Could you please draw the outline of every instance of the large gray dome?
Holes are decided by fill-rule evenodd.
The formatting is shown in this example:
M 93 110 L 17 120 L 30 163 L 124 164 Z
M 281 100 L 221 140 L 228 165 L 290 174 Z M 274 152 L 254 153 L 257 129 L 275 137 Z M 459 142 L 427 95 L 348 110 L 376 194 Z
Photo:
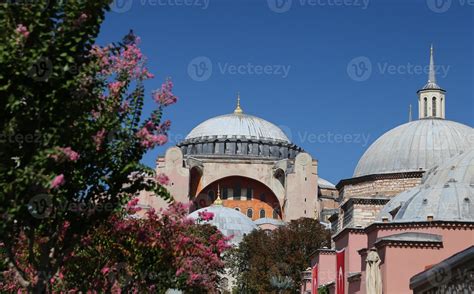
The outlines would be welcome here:
M 262 140 L 279 141 L 287 143 L 291 142 L 281 129 L 275 125 L 263 119 L 254 116 L 241 113 L 231 113 L 233 114 L 222 115 L 207 120 L 197 126 L 186 136 L 185 140 L 204 138 L 226 138 L 249 139 Z
M 424 177 L 421 185 L 398 195 L 389 202 L 383 209 L 378 217 L 378 221 L 385 217 L 392 219 L 391 212 L 396 214 L 392 221 L 401 222 L 426 221 L 428 216 L 432 216 L 433 220 L 456 221 L 474 221 L 474 147 L 472 149 L 453 158 L 443 165 L 432 168 Z
M 189 217 L 195 219 L 199 218 L 199 213 L 205 211 L 213 213 L 214 215 L 213 219 L 207 223 L 214 225 L 221 231 L 223 235 L 228 237 L 233 235 L 233 238 L 229 241 L 233 244 L 236 245 L 242 241 L 244 235 L 248 234 L 254 230 L 257 229 L 257 225 L 249 218 L 240 212 L 234 209 L 229 208 L 219 205 L 216 205 L 208 207 L 199 209 L 191 213 Z
M 354 177 L 359 177 L 368 175 L 420 171 L 425 171 L 436 165 L 441 164 L 462 151 L 467 151 L 472 146 L 474 146 L 474 130 L 470 127 L 462 124 L 447 120 L 439 119 L 422 119 L 401 125 L 389 131 L 376 140 L 368 149 L 359 161 L 354 173 Z

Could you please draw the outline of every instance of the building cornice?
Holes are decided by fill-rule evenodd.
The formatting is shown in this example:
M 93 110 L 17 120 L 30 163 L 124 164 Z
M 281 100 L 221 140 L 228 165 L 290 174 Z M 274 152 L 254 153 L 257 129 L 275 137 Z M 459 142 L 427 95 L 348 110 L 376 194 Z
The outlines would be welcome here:
M 474 222 L 460 221 L 425 221 L 423 222 L 386 222 L 388 223 L 377 222 L 373 223 L 365 228 L 364 230 L 367 234 L 375 230 L 386 229 L 403 229 L 426 228 L 437 227 L 455 229 L 474 229 Z
M 411 171 L 409 172 L 389 173 L 379 174 L 375 174 L 357 177 L 346 179 L 341 180 L 336 186 L 338 190 L 342 189 L 345 185 L 357 184 L 370 181 L 382 180 L 389 179 L 394 179 L 417 178 L 421 178 L 426 171 Z

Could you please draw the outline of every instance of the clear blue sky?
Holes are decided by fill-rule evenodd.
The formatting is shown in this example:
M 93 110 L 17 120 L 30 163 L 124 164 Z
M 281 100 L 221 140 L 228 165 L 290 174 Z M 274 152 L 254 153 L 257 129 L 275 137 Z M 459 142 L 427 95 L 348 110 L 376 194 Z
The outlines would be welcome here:
M 197 0 L 120 0 L 115 10 L 107 14 L 98 43 L 103 44 L 119 40 L 132 28 L 142 39 L 142 49 L 149 58 L 149 65 L 156 78 L 146 84 L 149 94 L 168 76 L 172 77 L 179 103 L 168 109 L 166 115 L 172 121 L 171 144 L 176 144 L 195 126 L 206 119 L 234 111 L 236 91 L 240 91 L 244 111 L 275 123 L 288 132 L 293 141 L 319 160 L 319 175 L 335 183 L 351 176 L 360 157 L 372 142 L 388 130 L 407 121 L 409 104 L 413 104 L 415 119 L 417 115 L 416 91 L 426 83 L 427 74 L 419 71 L 428 64 L 430 43 L 435 45 L 435 61 L 439 66 L 438 83 L 447 90 L 446 118 L 474 126 L 474 7 L 465 0 L 438 0 L 437 7 L 434 0 Z M 153 167 L 156 157 L 164 153 L 167 146 L 148 152 L 143 161 Z M 148 113 L 154 105 L 150 96 L 146 107 Z

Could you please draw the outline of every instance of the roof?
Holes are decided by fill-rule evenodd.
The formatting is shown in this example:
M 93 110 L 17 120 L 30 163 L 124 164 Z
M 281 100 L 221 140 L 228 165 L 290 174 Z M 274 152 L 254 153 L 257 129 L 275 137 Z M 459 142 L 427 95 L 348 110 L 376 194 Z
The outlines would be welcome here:
M 391 235 L 379 238 L 378 237 L 375 243 L 375 244 L 383 242 L 391 241 L 392 242 L 432 242 L 437 243 L 442 242 L 442 236 L 434 234 L 424 233 L 405 232 L 407 233 L 403 233 Z
M 399 194 L 386 204 L 377 218 L 379 220 L 386 217 L 394 222 L 418 222 L 430 219 L 434 221 L 466 221 L 474 222 L 474 147 L 472 149 L 453 158 L 445 164 L 435 167 L 428 171 L 422 180 L 422 184 L 419 186 Z M 395 215 L 392 220 L 392 214 Z
M 254 223 L 259 226 L 260 225 L 267 224 L 271 224 L 277 226 L 282 226 L 286 223 L 280 220 L 269 218 L 261 218 L 256 220 L 255 219 Z
M 320 177 L 318 177 L 318 185 L 320 188 L 331 189 L 336 189 L 336 186 L 332 183 Z
M 257 228 L 256 224 L 249 218 L 240 212 L 234 209 L 225 207 L 223 206 L 216 205 L 200 209 L 193 212 L 188 216 L 191 218 L 196 219 L 199 217 L 199 213 L 205 211 L 212 212 L 214 215 L 213 219 L 207 222 L 215 226 L 220 230 L 222 234 L 228 237 L 233 235 L 233 238 L 229 241 L 233 244 L 236 245 L 242 241 L 244 235 L 248 234 Z
M 281 129 L 272 123 L 258 117 L 241 113 L 233 113 L 215 117 L 207 120 L 197 126 L 186 136 L 185 140 L 208 137 L 215 138 L 232 138 L 266 140 L 277 141 L 291 143 L 289 139 Z
M 447 120 L 430 118 L 418 120 L 401 125 L 385 133 L 370 146 L 361 158 L 355 170 L 353 177 L 359 177 L 376 174 L 398 173 L 418 171 L 425 171 L 435 166 L 443 163 L 463 151 L 467 151 L 474 146 L 474 129 L 468 126 L 455 122 Z

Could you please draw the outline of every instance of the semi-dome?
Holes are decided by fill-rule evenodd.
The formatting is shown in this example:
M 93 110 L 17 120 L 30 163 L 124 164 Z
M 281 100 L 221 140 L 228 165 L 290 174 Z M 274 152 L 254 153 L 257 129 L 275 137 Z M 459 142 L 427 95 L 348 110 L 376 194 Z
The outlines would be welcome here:
M 401 125 L 389 131 L 376 140 L 368 149 L 359 161 L 354 173 L 354 177 L 379 174 L 411 172 L 416 171 L 425 171 L 436 165 L 441 164 L 460 152 L 469 150 L 474 144 L 474 131 L 471 127 L 452 121 L 441 119 L 421 119 Z
M 385 206 L 379 215 L 378 220 L 386 218 L 395 222 L 402 222 L 425 221 L 430 218 L 433 220 L 452 221 L 474 221 L 474 148 L 473 148 L 453 158 L 444 164 L 435 167 L 428 171 L 424 177 L 421 185 L 398 195 L 389 202 Z
M 244 235 L 248 234 L 254 230 L 257 229 L 257 225 L 249 218 L 240 212 L 234 209 L 225 207 L 220 205 L 216 205 L 200 209 L 193 212 L 189 216 L 190 218 L 197 219 L 199 218 L 199 213 L 205 211 L 213 213 L 214 215 L 213 219 L 206 222 L 213 225 L 222 232 L 223 235 L 228 237 L 233 235 L 233 238 L 229 241 L 233 244 L 236 245 L 242 241 Z
M 281 129 L 275 125 L 263 119 L 251 115 L 240 113 L 234 113 L 218 116 L 207 120 L 197 126 L 186 136 L 185 140 L 205 138 L 225 138 L 248 139 L 279 141 L 287 143 L 291 142 Z

